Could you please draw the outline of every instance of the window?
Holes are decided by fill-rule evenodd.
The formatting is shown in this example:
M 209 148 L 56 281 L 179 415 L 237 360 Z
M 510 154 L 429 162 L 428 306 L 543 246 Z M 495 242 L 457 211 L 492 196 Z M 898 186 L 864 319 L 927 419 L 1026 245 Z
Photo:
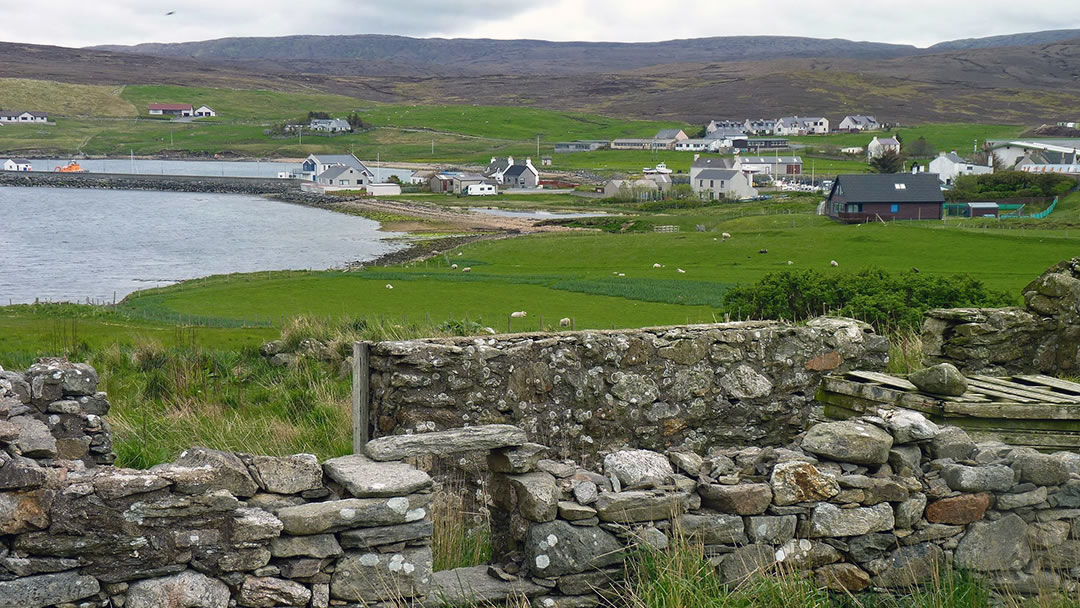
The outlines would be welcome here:
M 713 188 L 715 184 L 714 185 L 714 180 L 709 180 L 710 186 L 708 187 Z
M 890 207 L 890 212 L 893 213 L 898 213 L 900 205 L 896 203 L 892 203 Z
M 897 190 L 906 190 L 906 184 L 904 183 L 895 183 L 893 187 Z
M 863 210 L 863 204 L 859 203 L 848 203 L 846 206 L 846 213 L 861 213 Z

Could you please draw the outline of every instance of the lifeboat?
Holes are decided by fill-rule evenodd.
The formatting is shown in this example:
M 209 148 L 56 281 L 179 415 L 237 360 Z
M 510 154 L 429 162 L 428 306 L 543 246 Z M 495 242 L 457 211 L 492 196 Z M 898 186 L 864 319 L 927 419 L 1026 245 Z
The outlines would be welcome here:
M 69 173 L 75 173 L 86 172 L 87 170 L 83 168 L 75 161 L 71 161 L 68 165 L 61 167 L 55 167 L 54 171 L 58 172 Z

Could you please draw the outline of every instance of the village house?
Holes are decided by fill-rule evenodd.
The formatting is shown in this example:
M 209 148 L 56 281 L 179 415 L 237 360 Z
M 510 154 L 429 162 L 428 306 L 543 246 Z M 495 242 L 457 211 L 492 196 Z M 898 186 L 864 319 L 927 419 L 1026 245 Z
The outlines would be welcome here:
M 795 117 L 784 117 L 777 120 L 774 129 L 774 134 L 787 136 L 829 134 L 829 120 L 823 117 Z
M 9 158 L 3 163 L 2 167 L 4 171 L 20 171 L 27 172 L 32 170 L 32 166 L 29 160 L 17 158 Z
M 947 185 L 952 185 L 957 177 L 968 175 L 980 175 L 993 173 L 992 163 L 988 165 L 977 165 L 960 157 L 953 151 L 948 153 L 943 152 L 929 163 L 929 172 L 938 175 L 940 181 Z
M 718 129 L 739 130 L 743 130 L 746 121 L 730 120 L 712 120 L 706 127 L 706 134 L 712 133 Z
M 701 171 L 709 169 L 731 169 L 735 168 L 735 160 L 731 158 L 719 157 L 707 157 L 699 155 L 695 155 L 694 161 L 692 163 L 689 172 L 689 176 L 692 184 L 697 178 L 697 176 Z
M 358 174 L 350 174 L 351 185 L 364 186 L 374 181 L 374 174 L 360 161 L 352 154 L 331 155 L 317 154 L 311 154 L 302 165 L 298 177 L 306 180 L 318 182 L 319 178 L 326 172 L 338 167 L 350 167 L 356 170 Z M 327 179 L 340 179 L 340 173 L 335 172 Z
M 539 183 L 539 172 L 533 165 L 530 158 L 526 159 L 525 163 L 515 163 L 515 159 L 511 156 L 504 159 L 493 157 L 483 175 L 497 183 L 513 188 L 536 188 Z
M 331 119 L 312 119 L 309 124 L 308 128 L 313 131 L 332 133 L 340 133 L 353 131 L 352 127 L 347 120 L 340 118 L 333 118 Z
M 191 104 L 171 103 L 156 103 L 148 105 L 148 113 L 151 115 L 163 115 L 185 117 L 193 117 L 194 109 Z
M 789 141 L 784 138 L 770 137 L 768 138 L 756 138 L 732 139 L 733 146 L 736 150 L 756 152 L 766 150 L 778 150 L 790 148 Z
M 202 105 L 195 109 L 193 113 L 194 117 L 212 117 L 217 116 L 216 112 L 210 107 L 206 105 Z
M 753 135 L 774 135 L 776 127 L 777 121 L 772 119 L 747 119 L 742 127 L 746 133 Z
M 0 123 L 32 123 L 41 124 L 48 123 L 49 114 L 45 112 L 28 111 L 20 110 L 0 110 Z
M 866 151 L 868 161 L 875 158 L 878 158 L 887 153 L 892 152 L 898 154 L 901 152 L 901 143 L 895 137 L 879 138 L 876 135 L 867 146 Z
M 861 223 L 873 221 L 942 219 L 944 199 L 937 176 L 927 173 L 840 175 L 835 181 L 826 202 L 826 212 L 830 217 L 846 223 Z
M 1045 160 L 1045 164 L 1053 164 L 1068 165 L 1080 163 L 1080 139 L 1052 139 L 1035 141 L 1007 141 L 991 140 L 987 142 L 992 152 L 1002 166 L 1013 169 L 1019 162 L 1032 153 L 1038 153 L 1040 158 Z
M 736 157 L 736 167 L 752 174 L 764 174 L 772 177 L 802 175 L 803 163 L 800 156 L 740 156 Z
M 868 131 L 875 131 L 880 129 L 881 127 L 874 116 L 850 115 L 844 118 L 839 124 L 837 128 L 841 131 L 857 132 Z
M 345 165 L 338 165 L 328 168 L 317 176 L 316 181 L 320 186 L 331 187 L 326 189 L 344 189 L 361 188 L 370 183 L 370 178 L 365 172 L 354 167 Z
M 430 177 L 428 181 L 429 190 L 434 193 L 448 193 L 453 192 L 454 180 L 453 175 L 445 174 L 437 174 Z
M 674 149 L 677 151 L 709 151 L 712 146 L 717 145 L 722 141 L 699 138 L 691 138 L 677 142 Z
M 746 173 L 739 169 L 704 169 L 697 172 L 696 176 L 691 183 L 692 187 L 699 197 L 705 200 L 718 200 L 723 199 L 738 200 L 749 199 L 758 196 L 758 192 L 752 185 L 752 178 Z
M 569 142 L 559 142 L 554 145 L 554 153 L 584 152 L 594 151 L 605 147 L 609 145 L 609 141 L 595 140 L 578 140 Z
M 641 150 L 666 149 L 665 143 L 652 138 L 645 139 L 639 138 L 624 138 L 612 140 L 610 144 L 610 149 L 615 150 Z
M 1080 164 L 1076 163 L 1060 163 L 1050 162 L 1045 153 L 1036 151 L 1031 151 L 1014 166 L 1015 170 L 1031 173 L 1056 173 L 1061 174 L 1076 175 L 1080 174 Z

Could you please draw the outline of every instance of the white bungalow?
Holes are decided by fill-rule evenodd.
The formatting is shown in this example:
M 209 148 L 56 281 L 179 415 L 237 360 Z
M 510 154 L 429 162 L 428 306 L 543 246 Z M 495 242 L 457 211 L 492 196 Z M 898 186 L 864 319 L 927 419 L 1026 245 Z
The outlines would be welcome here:
M 0 110 L 0 123 L 36 123 L 40 124 L 47 123 L 49 114 L 44 112 L 13 110 Z
M 8 171 L 22 171 L 27 172 L 33 170 L 29 160 L 16 158 L 8 158 L 3 165 L 3 170 Z
M 202 105 L 194 110 L 193 116 L 198 117 L 212 117 L 217 116 L 216 112 L 210 107 L 206 105 Z

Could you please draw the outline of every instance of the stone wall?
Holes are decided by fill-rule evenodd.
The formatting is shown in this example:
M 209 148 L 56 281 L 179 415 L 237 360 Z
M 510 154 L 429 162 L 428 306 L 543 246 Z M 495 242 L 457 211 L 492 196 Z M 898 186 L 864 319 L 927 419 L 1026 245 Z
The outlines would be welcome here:
M 299 192 L 300 180 L 292 179 L 198 176 L 177 176 L 95 173 L 21 172 L 0 171 L 0 185 L 13 186 L 38 186 L 97 189 L 152 190 L 187 192 L 254 194 L 286 193 Z
M 523 427 L 532 439 L 556 448 L 560 456 L 591 457 L 603 451 L 626 446 L 661 450 L 675 445 L 699 451 L 710 445 L 780 445 L 804 429 L 812 411 L 812 398 L 823 374 L 851 369 L 882 370 L 887 362 L 888 341 L 854 320 L 821 318 L 798 326 L 772 322 L 748 322 L 618 331 L 591 331 L 378 343 L 371 346 L 370 371 L 372 425 L 375 435 L 420 432 L 478 424 L 505 423 Z
M 981 309 L 970 308 L 933 310 L 927 313 L 922 326 L 923 350 L 927 364 L 951 363 L 966 374 L 1002 375 L 1024 373 L 1075 374 L 1080 364 L 1080 257 L 1057 264 L 1023 289 L 1024 307 Z

